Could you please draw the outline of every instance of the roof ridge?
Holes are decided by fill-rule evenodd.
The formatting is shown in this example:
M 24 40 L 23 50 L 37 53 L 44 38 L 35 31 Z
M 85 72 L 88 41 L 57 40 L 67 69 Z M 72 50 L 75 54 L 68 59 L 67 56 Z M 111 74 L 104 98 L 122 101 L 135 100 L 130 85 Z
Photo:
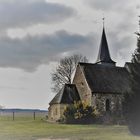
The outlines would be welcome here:
M 88 63 L 80 62 L 79 65 L 90 66 L 105 67 L 110 68 L 126 68 L 121 66 L 112 67 L 108 67 L 108 65 L 101 65 L 98 63 Z

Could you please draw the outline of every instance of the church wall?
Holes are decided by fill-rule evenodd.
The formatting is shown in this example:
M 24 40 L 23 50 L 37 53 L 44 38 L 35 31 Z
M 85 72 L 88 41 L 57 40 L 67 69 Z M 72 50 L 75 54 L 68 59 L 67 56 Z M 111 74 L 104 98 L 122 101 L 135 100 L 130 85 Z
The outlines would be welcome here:
M 54 105 L 50 105 L 48 115 L 49 120 L 56 121 L 60 119 L 63 115 L 64 111 L 68 105 L 66 104 L 52 104 Z
M 90 106 L 91 104 L 91 91 L 86 81 L 83 73 L 79 65 L 78 64 L 76 71 L 73 82 L 73 84 L 76 84 L 77 89 L 80 95 L 81 100 L 89 104 Z
M 69 104 L 60 104 L 60 117 L 62 118 L 65 110 L 68 105 Z
M 55 121 L 59 119 L 60 117 L 60 105 L 58 104 L 52 104 L 54 105 L 50 105 L 49 109 L 49 113 L 48 114 L 49 120 L 54 120 Z
M 95 106 L 96 106 L 97 110 L 99 110 L 100 113 L 103 113 L 107 111 L 106 108 L 107 107 L 106 104 L 107 99 L 109 102 L 109 108 L 110 112 L 114 114 L 118 113 L 118 115 L 122 113 L 122 96 L 118 94 L 94 94 L 92 97 L 92 105 Z

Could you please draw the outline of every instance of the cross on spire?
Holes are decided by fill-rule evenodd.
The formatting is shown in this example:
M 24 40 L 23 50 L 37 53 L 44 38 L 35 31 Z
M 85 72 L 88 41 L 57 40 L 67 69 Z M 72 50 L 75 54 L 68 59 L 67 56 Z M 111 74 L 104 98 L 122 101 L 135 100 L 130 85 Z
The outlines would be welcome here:
M 105 19 L 104 14 L 102 19 L 103 21 L 103 26 L 104 28 Z

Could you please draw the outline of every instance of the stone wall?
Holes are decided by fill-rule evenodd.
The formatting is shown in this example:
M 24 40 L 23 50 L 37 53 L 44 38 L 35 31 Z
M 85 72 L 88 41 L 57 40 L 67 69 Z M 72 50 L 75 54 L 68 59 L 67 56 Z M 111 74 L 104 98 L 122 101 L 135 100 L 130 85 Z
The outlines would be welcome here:
M 52 104 L 54 105 L 50 105 L 49 109 L 47 110 L 49 110 L 48 115 L 49 120 L 56 121 L 60 119 L 63 115 L 65 108 L 69 105 L 63 104 Z
M 83 73 L 79 65 L 77 66 L 79 67 L 77 67 L 73 82 L 73 84 L 76 84 L 77 89 L 80 95 L 81 100 L 89 104 L 90 106 L 91 104 L 91 91 L 87 83 Z
M 107 108 L 107 99 L 109 102 L 109 108 L 108 108 L 110 112 L 110 113 L 114 114 L 118 113 L 118 115 L 122 113 L 122 96 L 119 94 L 94 94 L 92 97 L 92 105 L 95 106 L 96 106 L 97 110 L 99 110 L 100 113 L 103 113 L 108 111 Z

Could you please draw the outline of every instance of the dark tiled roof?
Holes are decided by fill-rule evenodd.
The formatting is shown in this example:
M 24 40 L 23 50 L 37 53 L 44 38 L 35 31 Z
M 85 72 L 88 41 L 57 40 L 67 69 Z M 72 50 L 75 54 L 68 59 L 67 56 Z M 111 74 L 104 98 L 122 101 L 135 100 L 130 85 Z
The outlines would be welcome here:
M 80 99 L 80 97 L 77 89 L 75 84 L 65 84 L 64 86 L 52 100 L 50 103 L 50 105 L 53 104 L 71 104 L 75 102 L 73 101 L 79 101 Z
M 110 63 L 115 64 L 115 62 L 111 59 L 110 55 L 107 41 L 105 31 L 103 27 L 103 29 L 102 36 L 100 45 L 98 57 L 96 62 L 99 63 L 103 63 L 101 62 L 106 63 Z
M 81 67 L 85 76 L 87 82 L 90 88 L 93 93 L 117 93 L 119 94 L 124 93 L 130 91 L 130 77 L 128 72 L 126 68 L 124 67 L 117 67 L 107 66 L 99 64 L 93 64 L 83 63 L 79 63 L 79 64 Z

